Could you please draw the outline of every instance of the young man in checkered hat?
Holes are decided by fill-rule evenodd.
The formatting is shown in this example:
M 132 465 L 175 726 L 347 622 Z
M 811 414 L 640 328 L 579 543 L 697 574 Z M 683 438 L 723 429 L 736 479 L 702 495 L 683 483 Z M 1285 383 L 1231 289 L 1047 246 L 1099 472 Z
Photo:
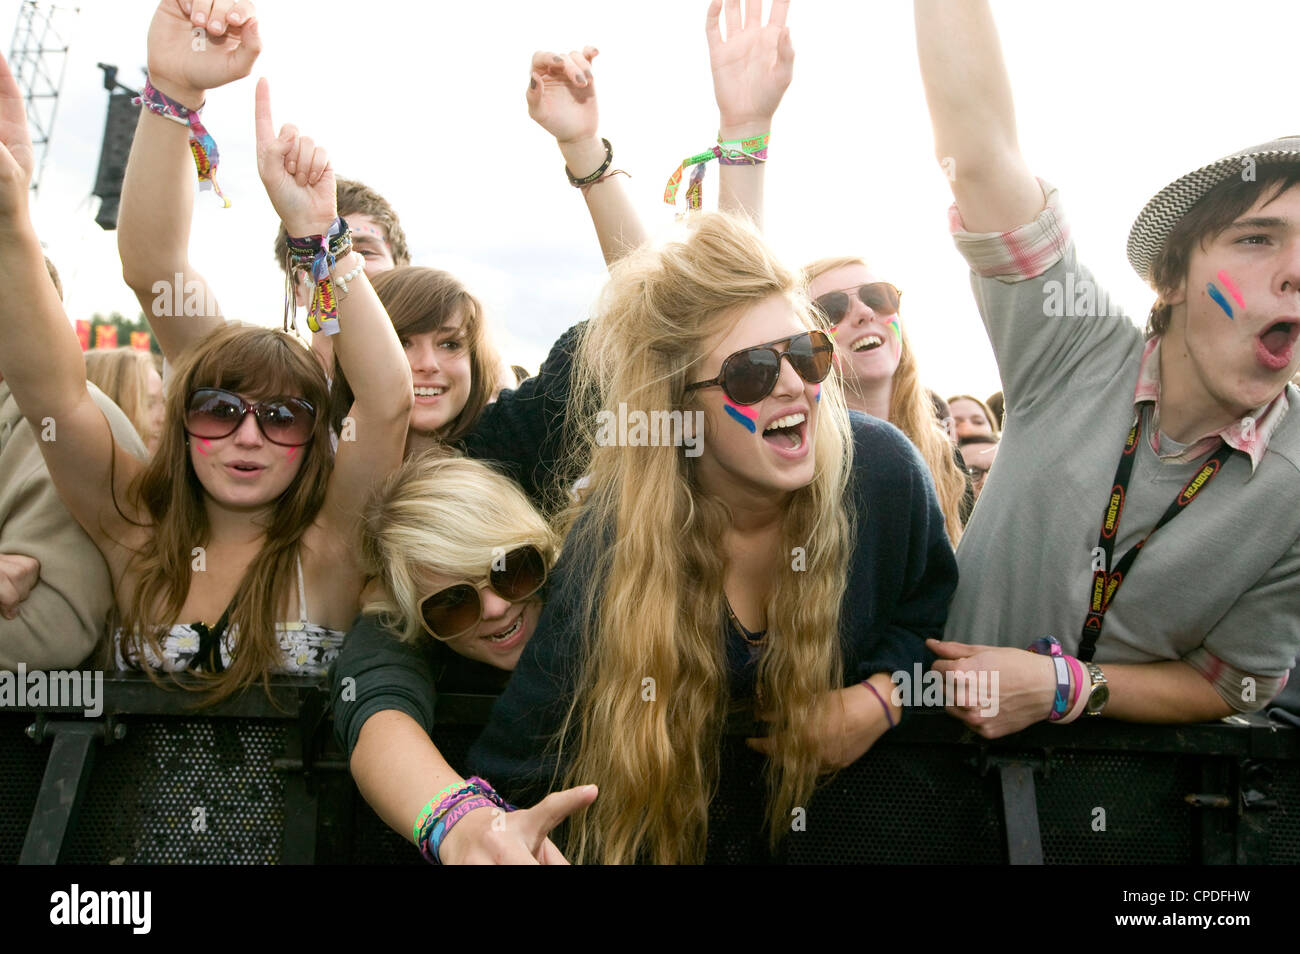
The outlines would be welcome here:
M 1199 722 L 1261 707 L 1282 688 L 1300 643 L 1300 393 L 1288 382 L 1300 363 L 1300 137 L 1289 137 L 1243 151 L 1190 173 L 1162 190 L 1143 210 L 1129 234 L 1128 259 L 1159 294 L 1145 336 L 1111 306 L 1077 256 L 1056 190 L 1032 176 L 1019 152 L 1011 93 L 988 4 L 915 0 L 918 48 L 939 156 L 954 163 L 952 226 L 956 243 L 971 265 L 973 288 L 996 354 L 1006 394 L 1006 426 L 997 462 L 957 553 L 961 575 L 936 669 L 999 672 L 999 707 L 991 719 L 972 706 L 949 710 L 986 736 L 1001 736 L 1041 720 L 1068 721 L 1089 714 L 1143 722 Z

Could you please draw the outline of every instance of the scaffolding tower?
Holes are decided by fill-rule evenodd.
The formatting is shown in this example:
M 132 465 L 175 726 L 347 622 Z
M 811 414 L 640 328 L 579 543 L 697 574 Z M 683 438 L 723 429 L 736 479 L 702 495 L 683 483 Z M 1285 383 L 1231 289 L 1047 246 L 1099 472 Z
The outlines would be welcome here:
M 38 191 L 56 117 L 58 102 L 66 68 L 69 44 L 65 38 L 70 31 L 71 21 L 80 13 L 80 8 L 40 4 L 33 0 L 24 0 L 19 11 L 8 61 L 24 99 L 35 155 L 35 167 L 31 187 L 34 192 Z

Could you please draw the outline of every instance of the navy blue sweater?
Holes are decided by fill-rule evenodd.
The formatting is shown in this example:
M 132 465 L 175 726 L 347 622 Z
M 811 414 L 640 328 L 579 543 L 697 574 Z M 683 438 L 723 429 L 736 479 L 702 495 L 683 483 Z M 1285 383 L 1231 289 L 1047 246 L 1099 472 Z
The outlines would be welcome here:
M 841 639 L 846 687 L 879 672 L 910 671 L 915 662 L 929 662 L 923 639 L 942 636 L 949 601 L 957 584 L 957 567 L 930 476 L 914 446 L 893 425 L 855 412 L 851 417 L 854 440 L 852 473 L 846 499 L 856 516 L 856 536 L 841 613 Z M 563 722 L 580 669 L 580 609 L 584 586 L 592 582 L 574 568 L 591 564 L 567 547 L 553 575 L 549 602 L 508 686 L 494 707 L 489 725 L 470 752 L 470 770 L 488 779 L 506 798 L 519 805 L 529 805 L 550 790 L 555 764 L 546 747 Z M 743 702 L 753 698 L 756 661 L 738 632 L 728 625 L 727 654 L 732 701 Z

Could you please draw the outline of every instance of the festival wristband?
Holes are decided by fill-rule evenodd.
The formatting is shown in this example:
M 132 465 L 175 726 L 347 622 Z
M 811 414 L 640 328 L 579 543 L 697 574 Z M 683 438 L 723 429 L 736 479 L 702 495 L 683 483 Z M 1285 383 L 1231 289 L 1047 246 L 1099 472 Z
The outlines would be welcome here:
M 766 161 L 770 133 L 744 139 L 723 141 L 719 138 L 718 145 L 708 150 L 684 159 L 668 180 L 664 196 L 664 203 L 675 206 L 677 194 L 685 169 L 695 166 L 686 194 L 688 209 L 697 212 L 703 205 L 703 181 L 708 161 L 718 159 L 720 164 L 735 165 L 751 165 Z
M 1074 681 L 1075 694 L 1069 714 L 1060 719 L 1058 725 L 1072 722 L 1079 718 L 1085 710 L 1090 696 L 1090 686 L 1085 688 L 1085 677 L 1082 663 L 1076 657 L 1070 656 L 1066 658 L 1070 666 Z
M 308 327 L 312 332 L 323 331 L 328 335 L 338 334 L 338 305 L 332 278 L 338 259 L 352 252 L 351 233 L 344 219 L 336 217 L 326 233 L 299 238 L 293 237 L 288 238 L 288 258 L 286 271 L 290 277 L 286 308 L 286 322 L 293 305 L 291 294 L 294 275 L 302 271 L 310 274 L 314 287 L 307 318 Z
M 219 161 L 219 152 L 215 141 L 201 122 L 202 106 L 192 110 L 160 92 L 147 79 L 141 95 L 133 99 L 133 104 L 143 106 L 158 115 L 188 127 L 190 147 L 196 167 L 201 191 L 213 191 L 221 200 L 226 209 L 232 204 L 217 184 L 215 176 Z
M 435 816 L 438 811 L 438 805 L 456 790 L 468 788 L 465 782 L 459 781 L 447 786 L 429 800 L 418 815 L 413 828 L 413 840 L 418 841 L 423 827 L 428 819 Z

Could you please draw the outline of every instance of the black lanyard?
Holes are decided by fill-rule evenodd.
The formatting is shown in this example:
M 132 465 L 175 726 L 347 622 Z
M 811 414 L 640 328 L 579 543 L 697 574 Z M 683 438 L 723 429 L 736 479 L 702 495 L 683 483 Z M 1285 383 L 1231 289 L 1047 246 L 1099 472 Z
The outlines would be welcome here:
M 1088 607 L 1077 657 L 1084 661 L 1091 661 L 1107 610 L 1124 579 L 1136 560 L 1143 546 L 1155 532 L 1178 516 L 1217 475 L 1234 450 L 1221 440 L 1203 466 L 1186 484 L 1155 525 L 1141 540 L 1124 554 L 1111 571 L 1114 548 L 1132 469 L 1141 435 L 1141 412 L 1140 408 L 1129 433 L 1116 471 L 1111 492 L 1104 511 L 1098 545 L 1105 555 L 1105 569 L 1094 570 Z

